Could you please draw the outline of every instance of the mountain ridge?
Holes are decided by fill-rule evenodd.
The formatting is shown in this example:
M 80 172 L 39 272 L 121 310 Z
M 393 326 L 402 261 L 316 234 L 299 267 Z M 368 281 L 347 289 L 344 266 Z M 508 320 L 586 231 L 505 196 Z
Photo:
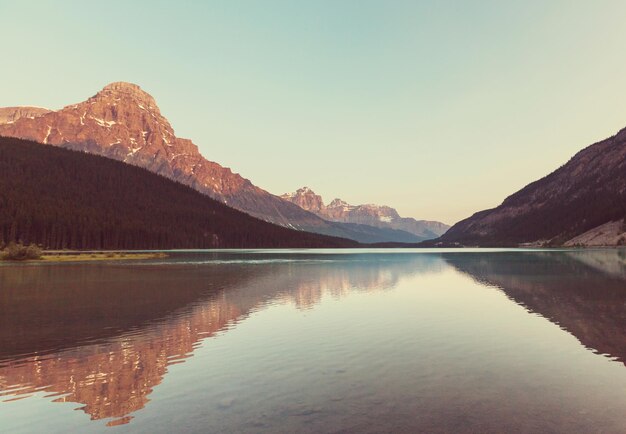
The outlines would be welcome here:
M 11 124 L 21 118 L 33 118 L 52 111 L 46 108 L 31 106 L 14 106 L 12 107 L 6 107 L 0 108 L 0 124 Z
M 358 224 L 404 231 L 414 235 L 422 240 L 434 239 L 442 235 L 450 227 L 440 222 L 414 219 L 409 217 L 401 217 L 395 209 L 388 206 L 371 204 L 351 205 L 337 197 L 326 205 L 321 197 L 310 188 L 305 186 L 292 193 L 287 193 L 280 196 L 281 198 L 289 201 L 327 220 L 336 222 Z M 406 242 L 415 242 L 407 239 Z
M 187 185 L 233 207 L 270 222 L 304 230 L 317 226 L 330 226 L 314 215 L 306 212 L 253 185 L 251 181 L 225 167 L 204 158 L 191 140 L 177 137 L 170 123 L 161 113 L 154 98 L 137 85 L 124 82 L 113 82 L 85 101 L 66 106 L 59 110 L 43 112 L 35 116 L 20 117 L 11 122 L 0 123 L 0 135 L 25 139 L 75 150 L 85 151 L 139 166 Z
M 498 207 L 478 212 L 454 225 L 448 232 L 434 242 L 441 244 L 455 244 L 485 246 L 507 246 L 528 245 L 532 246 L 589 245 L 620 245 L 626 243 L 626 128 L 613 136 L 593 144 L 579 151 L 566 163 L 548 175 L 531 183 L 506 198 Z M 611 230 L 610 234 L 602 233 Z
M 391 228 L 381 228 L 327 221 L 319 216 L 256 186 L 248 179 L 219 164 L 206 159 L 191 140 L 177 137 L 170 123 L 161 113 L 155 99 L 138 85 L 125 82 L 113 82 L 103 87 L 99 92 L 82 102 L 66 106 L 56 111 L 31 107 L 12 107 L 0 109 L 0 136 L 14 137 L 103 156 L 147 169 L 153 172 L 186 185 L 227 205 L 266 221 L 294 229 L 326 235 L 347 238 L 366 243 L 385 242 L 399 242 L 407 240 L 407 234 Z M 415 242 L 421 239 L 408 237 L 408 241 Z
M 349 240 L 304 232 L 269 223 L 232 208 L 185 185 L 158 175 L 146 169 L 96 155 L 64 149 L 15 138 L 0 137 L 0 244 L 16 241 L 40 244 L 47 249 L 160 249 L 205 248 L 357 247 L 359 243 Z

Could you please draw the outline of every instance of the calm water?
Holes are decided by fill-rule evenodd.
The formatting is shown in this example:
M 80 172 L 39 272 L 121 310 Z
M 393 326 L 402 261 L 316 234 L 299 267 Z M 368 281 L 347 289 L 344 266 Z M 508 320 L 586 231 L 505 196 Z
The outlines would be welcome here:
M 626 432 L 626 250 L 568 251 L 481 251 L 452 252 L 422 251 L 274 251 L 177 253 L 166 260 L 118 263 L 0 265 L 0 432 L 257 432 L 280 433 L 307 432 Z

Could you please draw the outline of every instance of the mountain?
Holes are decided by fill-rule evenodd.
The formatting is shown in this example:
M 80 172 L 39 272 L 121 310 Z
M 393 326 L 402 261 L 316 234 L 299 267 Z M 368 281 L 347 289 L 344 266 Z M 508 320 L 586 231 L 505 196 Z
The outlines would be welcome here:
M 480 212 L 456 224 L 435 243 L 487 246 L 514 246 L 523 244 L 540 245 L 624 245 L 626 241 L 626 128 L 614 136 L 594 144 L 580 151 L 564 165 L 544 178 L 534 182 L 509 197 L 498 207 Z
M 261 219 L 288 227 L 334 235 L 345 235 L 341 229 L 306 211 L 254 185 L 247 179 L 216 163 L 205 159 L 191 140 L 176 137 L 173 128 L 160 111 L 153 97 L 134 84 L 117 82 L 105 86 L 100 92 L 83 102 L 67 106 L 57 111 L 27 107 L 13 107 L 0 109 L 0 136 L 20 138 L 104 156 L 141 167 L 189 186 L 221 202 Z
M 290 229 L 263 221 L 227 206 L 186 186 L 140 168 L 102 157 L 43 145 L 19 139 L 0 137 L 0 243 L 20 240 L 26 243 L 38 243 L 49 249 L 163 249 L 188 248 L 320 247 L 357 247 L 357 242 Z
M 364 243 L 393 242 L 420 242 L 424 237 L 412 237 L 404 231 L 389 227 L 380 228 L 361 224 L 330 222 L 256 186 L 247 179 L 216 163 L 209 161 L 201 155 L 196 145 L 190 140 L 176 137 L 173 128 L 160 111 L 153 97 L 134 84 L 123 82 L 116 82 L 108 85 L 95 95 L 83 102 L 67 106 L 57 111 L 33 107 L 16 107 L 0 108 L 0 136 L 21 138 L 55 146 L 96 154 L 138 166 L 186 185 L 234 208 L 266 221 L 299 230 L 352 239 Z
M 50 110 L 44 108 L 36 107 L 22 106 L 24 107 L 10 107 L 0 108 L 0 124 L 12 124 L 17 120 L 21 118 L 34 118 L 50 112 Z
M 370 204 L 360 205 L 351 205 L 340 199 L 335 199 L 325 206 L 321 196 L 317 194 L 307 187 L 303 187 L 292 193 L 285 194 L 280 197 L 297 205 L 329 221 L 365 225 L 381 228 L 397 230 L 411 234 L 415 237 L 407 237 L 404 242 L 412 242 L 437 238 L 446 232 L 449 226 L 439 222 L 400 217 L 398 213 L 394 208 Z

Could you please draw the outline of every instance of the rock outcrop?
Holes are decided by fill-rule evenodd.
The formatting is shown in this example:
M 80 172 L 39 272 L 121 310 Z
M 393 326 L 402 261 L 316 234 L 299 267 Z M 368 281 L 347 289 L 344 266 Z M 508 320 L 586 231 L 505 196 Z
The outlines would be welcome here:
M 303 187 L 292 193 L 283 194 L 281 197 L 329 221 L 364 225 L 381 228 L 385 228 L 404 231 L 426 240 L 436 238 L 445 233 L 449 226 L 443 223 L 434 221 L 418 220 L 411 218 L 401 217 L 395 209 L 390 207 L 371 204 L 357 205 L 351 205 L 344 201 L 337 198 L 325 205 L 321 196 L 316 194 L 309 187 Z
M 21 118 L 33 118 L 44 114 L 50 112 L 50 110 L 43 108 L 37 107 L 21 106 L 16 107 L 10 107 L 0 108 L 0 124 L 11 124 Z

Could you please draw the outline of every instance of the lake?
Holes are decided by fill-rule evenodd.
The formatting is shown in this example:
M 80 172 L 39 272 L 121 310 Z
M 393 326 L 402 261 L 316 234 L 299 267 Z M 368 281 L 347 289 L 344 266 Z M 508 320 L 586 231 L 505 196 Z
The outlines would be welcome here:
M 172 252 L 168 259 L 119 262 L 0 265 L 0 431 L 10 433 L 53 432 L 199 432 L 287 433 L 302 432 L 626 432 L 626 250 L 464 250 L 321 250 Z

